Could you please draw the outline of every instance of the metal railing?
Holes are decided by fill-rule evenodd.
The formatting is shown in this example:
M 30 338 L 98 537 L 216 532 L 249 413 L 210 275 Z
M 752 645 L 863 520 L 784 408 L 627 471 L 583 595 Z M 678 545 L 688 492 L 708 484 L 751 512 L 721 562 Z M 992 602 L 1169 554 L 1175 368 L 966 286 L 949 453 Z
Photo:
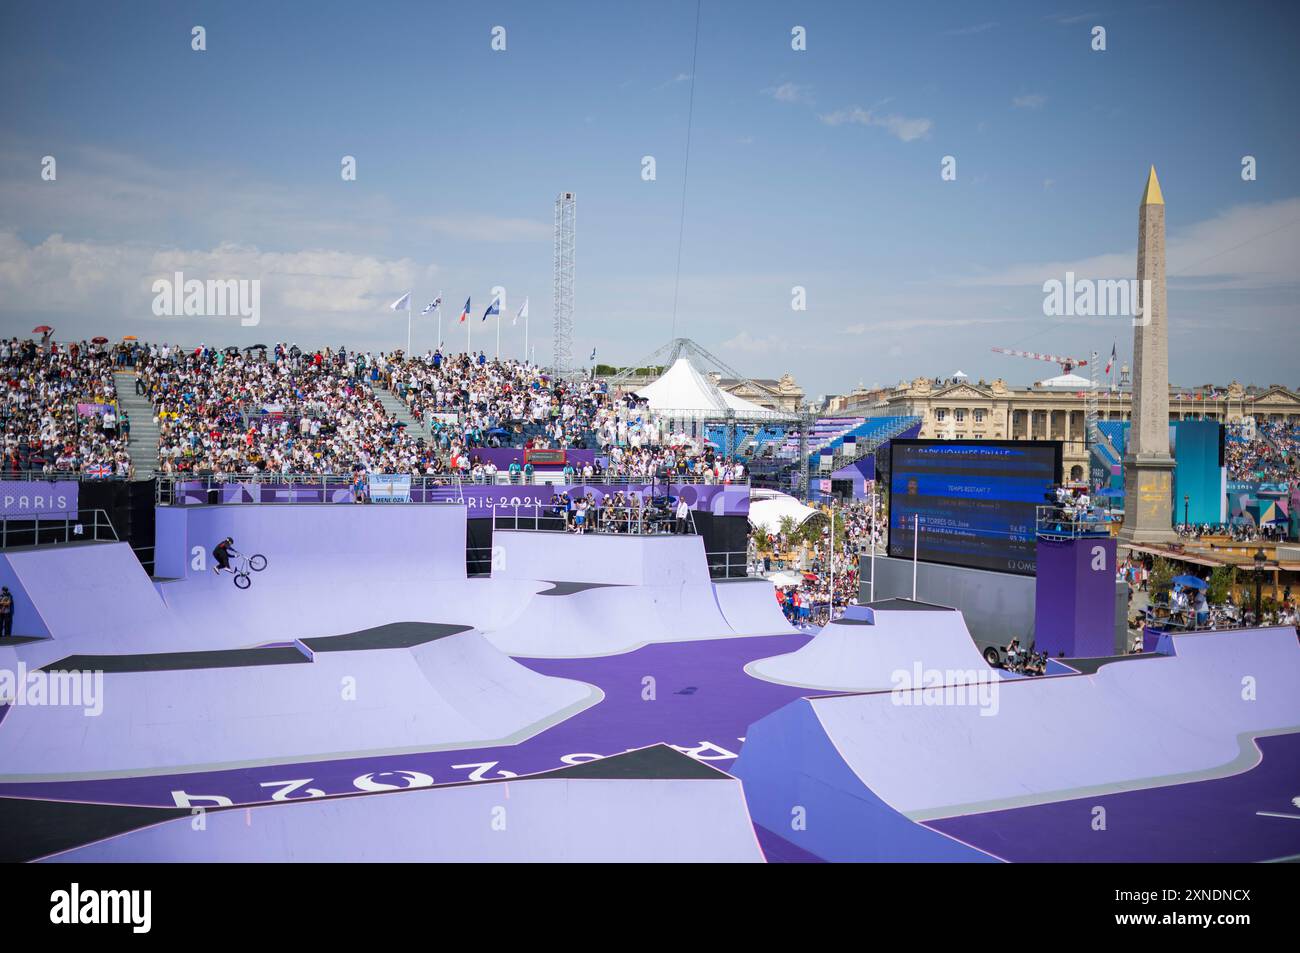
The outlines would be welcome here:
M 1041 538 L 1063 540 L 1088 537 L 1106 537 L 1110 535 L 1113 521 L 1109 515 L 1103 512 L 1069 505 L 1036 506 L 1036 535 Z
M 233 474 L 182 475 L 156 474 L 156 501 L 158 505 L 174 505 L 178 499 L 178 488 L 185 496 L 203 497 L 189 502 L 221 502 L 222 488 L 242 485 L 297 491 L 284 499 L 256 500 L 252 502 L 333 502 L 331 494 L 351 490 L 355 484 L 355 477 L 347 475 L 321 474 Z M 558 473 L 504 474 L 498 472 L 497 479 L 462 477 L 455 473 L 411 477 L 411 502 L 423 503 L 463 502 L 463 488 L 467 486 L 578 486 L 649 487 L 652 494 L 655 488 L 673 485 L 717 485 L 749 488 L 749 480 L 716 483 L 697 477 L 646 478 L 604 475 L 587 478 L 575 473 L 567 480 Z
M 0 521 L 0 549 L 23 546 L 54 545 L 76 541 L 121 541 L 106 511 L 100 508 L 90 509 L 79 509 L 76 516 L 7 518 Z
M 711 578 L 736 579 L 757 576 L 757 572 L 751 572 L 751 563 L 748 549 L 738 551 L 720 551 L 706 552 L 706 558 Z
M 492 530 L 520 530 L 644 536 L 661 535 L 678 535 L 677 518 L 671 509 L 646 508 L 635 511 L 603 505 L 597 505 L 587 509 L 582 523 L 578 524 L 575 517 L 576 512 L 550 505 L 514 504 L 503 506 L 492 504 Z M 688 510 L 683 535 L 698 535 L 693 510 Z
M 368 491 L 363 490 L 360 500 L 353 491 L 357 484 L 354 476 L 319 474 L 258 474 L 249 475 L 234 474 L 181 476 L 159 474 L 156 478 L 156 504 L 161 505 L 177 505 L 179 492 L 181 504 L 234 502 L 223 499 L 223 490 L 253 487 L 258 490 L 252 503 L 310 503 L 347 502 L 336 498 L 336 494 L 350 493 L 356 502 L 369 502 Z M 461 479 L 455 474 L 412 476 L 410 502 L 421 503 L 460 503 L 464 502 Z M 263 499 L 261 489 L 289 492 L 286 496 Z
M 129 481 L 131 477 L 112 474 L 101 476 L 86 474 L 80 471 L 28 469 L 20 470 L 0 469 L 0 480 L 31 482 L 73 481 L 78 482 L 124 482 Z

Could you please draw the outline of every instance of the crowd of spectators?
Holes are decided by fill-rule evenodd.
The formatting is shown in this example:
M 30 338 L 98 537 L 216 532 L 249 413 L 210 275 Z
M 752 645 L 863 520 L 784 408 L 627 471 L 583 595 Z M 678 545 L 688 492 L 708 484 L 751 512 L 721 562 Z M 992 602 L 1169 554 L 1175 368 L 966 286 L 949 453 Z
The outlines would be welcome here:
M 380 361 L 369 354 L 330 349 L 307 352 L 278 343 L 273 349 L 221 350 L 205 346 L 185 349 L 164 345 L 143 347 L 136 359 L 137 391 L 151 400 L 160 431 L 160 471 L 166 474 L 346 474 L 358 469 L 394 473 L 438 473 L 442 460 L 419 435 L 406 433 L 406 428 L 386 411 L 370 384 Z
M 348 474 L 360 471 L 436 475 L 454 471 L 467 480 L 494 481 L 498 466 L 476 451 L 501 446 L 529 449 L 593 449 L 602 455 L 586 478 L 687 479 L 721 483 L 745 479 L 741 463 L 721 459 L 704 439 L 673 431 L 636 396 L 609 394 L 604 381 L 553 377 L 527 362 L 490 360 L 482 353 L 444 355 L 440 350 L 409 358 L 397 353 L 350 352 L 343 348 L 306 352 L 293 345 L 246 349 L 134 344 L 117 348 L 115 362 L 136 369 L 136 392 L 150 398 L 160 430 L 160 471 L 166 474 Z M 416 426 L 409 427 L 384 408 L 381 392 L 387 391 L 405 406 Z M 511 467 L 516 482 L 529 477 L 522 467 Z
M 1225 460 L 1230 480 L 1292 484 L 1300 479 L 1300 424 L 1276 422 L 1259 422 L 1254 428 L 1253 437 L 1248 436 L 1249 430 L 1238 423 L 1228 425 L 1225 446 Z
M 63 344 L 47 340 L 38 342 L 14 338 L 0 342 L 0 375 L 4 392 L 0 402 L 0 421 L 3 425 L 3 471 L 9 473 L 73 473 L 88 477 L 129 477 L 132 471 L 127 446 L 129 422 L 118 414 L 111 352 L 99 345 L 83 342 Z

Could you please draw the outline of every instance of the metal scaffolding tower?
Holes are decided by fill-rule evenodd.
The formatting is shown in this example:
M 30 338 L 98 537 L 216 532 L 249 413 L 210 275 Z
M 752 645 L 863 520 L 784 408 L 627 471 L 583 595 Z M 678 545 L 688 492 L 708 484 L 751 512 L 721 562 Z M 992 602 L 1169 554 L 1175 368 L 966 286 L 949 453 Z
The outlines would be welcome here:
M 564 376 L 574 370 L 572 355 L 576 234 L 576 198 L 574 192 L 561 192 L 555 201 L 554 238 L 553 361 L 553 373 Z

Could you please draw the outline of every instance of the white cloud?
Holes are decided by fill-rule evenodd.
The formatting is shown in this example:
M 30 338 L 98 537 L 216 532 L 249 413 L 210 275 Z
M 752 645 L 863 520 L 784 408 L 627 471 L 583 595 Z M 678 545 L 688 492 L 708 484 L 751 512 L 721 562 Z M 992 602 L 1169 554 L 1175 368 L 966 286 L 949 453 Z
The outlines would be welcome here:
M 1300 260 L 1300 197 L 1261 205 L 1239 205 L 1206 220 L 1171 231 L 1167 237 L 1167 277 L 1170 282 L 1187 282 L 1200 290 L 1279 287 L 1297 284 L 1296 260 Z M 1080 278 L 1114 278 L 1134 276 L 1136 265 L 1136 248 L 1102 253 L 1082 259 L 1012 264 L 993 273 L 964 281 L 967 285 L 997 286 L 1040 285 L 1050 279 L 1062 280 L 1068 270 Z
M 1047 103 L 1047 96 L 1040 93 L 1018 95 L 1012 99 L 1012 104 L 1014 108 L 1023 109 L 1038 109 Z
M 928 118 L 912 118 L 895 115 L 878 115 L 871 111 L 856 107 L 819 115 L 820 120 L 827 125 L 836 126 L 847 124 L 855 124 L 886 129 L 890 134 L 905 142 L 927 137 L 934 123 Z
M 945 35 L 953 36 L 972 35 L 982 33 L 994 28 L 998 25 L 996 22 L 986 22 L 970 26 L 952 29 L 945 31 Z
M 812 103 L 811 86 L 787 82 L 778 86 L 766 88 L 763 92 L 779 102 L 790 103 Z
M 431 286 L 437 268 L 407 259 L 392 260 L 331 250 L 308 250 L 284 253 L 227 243 L 206 249 L 160 248 L 142 244 L 70 241 L 57 233 L 36 244 L 25 243 L 13 230 L 0 232 L 0 313 L 84 315 L 92 324 L 100 315 L 110 325 L 169 327 L 164 333 L 174 339 L 191 341 L 213 336 L 212 331 L 233 333 L 238 319 L 157 318 L 152 314 L 152 282 L 181 270 L 187 278 L 260 279 L 262 332 L 273 337 L 304 331 L 353 333 L 383 317 L 383 305 L 407 288 L 421 282 Z

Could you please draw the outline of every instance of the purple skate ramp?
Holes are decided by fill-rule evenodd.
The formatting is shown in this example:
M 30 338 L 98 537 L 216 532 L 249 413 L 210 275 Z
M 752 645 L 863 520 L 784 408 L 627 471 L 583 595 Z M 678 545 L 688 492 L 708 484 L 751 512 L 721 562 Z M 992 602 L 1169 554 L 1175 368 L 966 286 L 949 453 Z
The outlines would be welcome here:
M 229 646 L 330 634 L 407 620 L 470 624 L 499 620 L 510 605 L 520 606 L 534 588 L 502 588 L 494 600 L 471 600 L 465 569 L 465 509 L 455 505 L 389 506 L 279 505 L 160 507 L 157 512 L 157 573 L 169 580 L 158 585 L 175 625 L 171 644 L 189 648 L 197 642 Z M 233 536 L 238 552 L 263 554 L 269 562 L 265 571 L 253 574 L 249 589 L 237 590 L 228 575 L 214 573 L 210 549 L 225 536 Z
M 698 536 L 577 534 L 541 531 L 503 531 L 494 533 L 493 578 L 533 580 L 562 578 L 572 582 L 654 586 L 709 583 L 710 579 L 702 538 Z
M 493 579 L 517 584 L 532 580 L 553 580 L 562 572 L 565 581 L 545 584 L 510 622 L 485 630 L 490 642 L 507 654 L 526 657 L 588 657 L 630 652 L 649 643 L 779 633 L 789 628 L 738 632 L 724 615 L 714 584 L 710 581 L 702 541 L 698 536 L 583 535 L 527 531 L 502 531 L 494 534 Z M 747 600 L 732 596 L 731 602 L 738 610 Z
M 745 667 L 747 672 L 757 678 L 822 691 L 886 691 L 898 686 L 900 677 L 908 684 L 917 680 L 916 671 L 944 673 L 945 682 L 956 678 L 1001 677 L 984 660 L 974 644 L 960 612 L 943 607 L 909 602 L 859 608 L 825 627 L 808 643 L 790 654 L 757 660 Z
M 56 812 L 85 844 L 47 858 L 59 862 L 486 862 L 760 862 L 763 858 L 738 781 L 665 746 L 655 747 L 516 780 L 342 797 L 317 798 L 208 812 L 204 831 L 194 831 L 191 817 L 158 810 L 159 820 L 90 805 L 5 804 L 0 815 L 35 817 Z M 58 836 L 30 837 L 21 849 L 35 855 L 59 840 Z
M 599 702 L 601 691 L 582 682 L 540 675 L 498 652 L 476 632 L 445 625 L 407 623 L 279 647 L 137 655 L 76 656 L 50 667 L 64 673 L 103 671 L 98 712 L 85 705 L 15 705 L 0 726 L 0 768 L 6 781 L 104 778 L 355 757 L 361 755 L 515 744 Z
M 752 726 L 734 772 L 744 779 L 756 822 L 826 859 L 918 859 L 931 856 L 941 842 L 901 826 L 901 820 L 923 821 L 1222 778 L 1251 769 L 1259 759 L 1256 736 L 1300 730 L 1300 651 L 1293 628 L 1275 628 L 1179 635 L 1170 640 L 1176 652 L 1171 657 L 1101 667 L 1095 674 L 1000 681 L 963 694 L 943 688 L 810 699 L 793 704 Z M 790 812 L 796 805 L 808 810 L 808 829 L 788 834 Z M 837 833 L 811 825 L 812 816 L 838 817 Z
M 86 542 L 60 545 L 12 549 L 0 553 L 0 579 L 16 594 L 15 635 L 39 635 L 61 640 L 92 638 L 110 646 L 144 628 L 160 625 L 163 617 L 162 601 L 127 543 Z
M 715 596 L 724 617 L 731 629 L 738 635 L 763 635 L 792 633 L 796 631 L 789 623 L 775 600 L 775 586 L 765 579 L 737 579 L 714 583 Z

